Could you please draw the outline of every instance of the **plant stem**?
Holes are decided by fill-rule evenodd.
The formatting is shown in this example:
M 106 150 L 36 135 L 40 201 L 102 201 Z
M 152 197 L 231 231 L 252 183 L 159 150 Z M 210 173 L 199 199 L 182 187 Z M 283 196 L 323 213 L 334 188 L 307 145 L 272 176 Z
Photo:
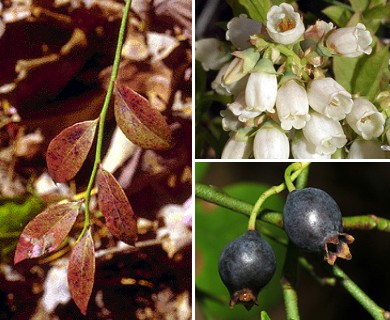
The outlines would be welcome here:
M 295 188 L 292 183 L 301 173 L 306 167 L 310 165 L 310 161 L 305 163 L 294 163 L 287 167 L 286 171 L 285 176 L 285 182 L 277 186 L 274 186 L 264 192 L 259 198 L 255 204 L 251 212 L 250 218 L 248 224 L 248 230 L 255 230 L 255 225 L 258 213 L 260 212 L 261 207 L 266 199 L 273 195 L 277 194 L 281 192 L 285 189 L 287 184 L 289 185 L 289 188 Z M 287 179 L 286 177 L 287 172 L 289 177 Z M 294 170 L 294 173 L 290 173 Z
M 195 183 L 195 193 L 196 197 L 201 199 L 218 205 L 231 210 L 235 212 L 249 216 L 253 209 L 253 205 L 240 200 L 234 198 L 210 186 L 199 183 Z M 259 217 L 261 220 L 277 226 L 281 227 L 283 226 L 282 217 L 281 213 L 271 211 L 269 210 L 265 209 L 260 212 Z
M 337 266 L 335 264 L 332 269 L 333 273 L 338 279 L 340 283 L 367 311 L 374 319 L 379 320 L 384 320 L 386 311 L 380 307 L 368 296 Z
M 349 229 L 353 229 L 368 230 L 377 229 L 381 231 L 390 232 L 390 220 L 384 218 L 378 217 L 375 215 L 365 215 L 361 216 L 357 216 L 345 217 L 343 219 L 343 224 L 344 228 Z
M 336 283 L 336 279 L 333 277 L 321 277 L 319 276 L 315 273 L 313 265 L 309 263 L 309 262 L 306 258 L 302 257 L 299 257 L 298 260 L 299 265 L 303 267 L 320 285 L 325 285 L 334 286 Z
M 99 164 L 101 160 L 101 155 L 104 133 L 104 128 L 105 120 L 107 112 L 112 95 L 116 78 L 117 78 L 121 56 L 122 47 L 126 30 L 127 23 L 131 5 L 131 0 L 127 0 L 124 9 L 119 32 L 115 56 L 110 79 L 104 103 L 101 112 L 99 116 L 99 124 L 96 148 L 95 158 L 91 174 L 87 188 L 85 194 L 85 217 L 83 229 L 78 238 L 77 242 L 80 240 L 90 225 L 90 215 L 89 208 L 91 193 L 97 172 Z
M 298 255 L 297 248 L 290 242 L 287 249 L 286 257 L 284 266 L 283 271 L 283 275 L 280 281 L 282 286 L 286 312 L 287 318 L 289 320 L 299 320 L 300 318 L 298 307 L 298 300 L 297 293 L 295 287 L 296 279 L 297 259 Z

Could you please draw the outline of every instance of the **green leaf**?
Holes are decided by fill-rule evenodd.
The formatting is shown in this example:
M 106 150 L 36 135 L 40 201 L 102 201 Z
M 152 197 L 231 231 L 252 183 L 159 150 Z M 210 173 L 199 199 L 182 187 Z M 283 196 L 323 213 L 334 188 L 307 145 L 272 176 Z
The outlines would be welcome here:
M 195 226 L 197 235 L 195 240 L 196 244 L 196 280 L 197 297 L 203 314 L 210 319 L 222 319 L 226 320 L 247 319 L 258 317 L 259 309 L 255 307 L 248 311 L 242 306 L 238 305 L 234 309 L 229 309 L 229 294 L 219 277 L 218 270 L 218 260 L 221 252 L 228 242 L 241 235 L 247 230 L 248 217 L 203 201 L 196 201 L 196 211 Z M 261 292 L 258 299 L 261 309 L 269 309 L 281 300 L 282 294 L 279 282 L 281 271 L 284 261 L 285 247 L 269 239 L 266 235 L 261 235 L 273 246 L 277 261 L 277 270 L 272 280 Z M 264 185 L 251 183 L 239 183 L 225 188 L 224 190 L 227 194 L 250 203 L 254 203 L 262 192 L 269 188 Z M 283 204 L 280 196 L 273 196 L 266 200 L 265 207 L 279 211 L 282 211 Z M 265 223 L 259 223 L 261 228 L 265 227 L 277 237 L 285 237 L 284 232 L 278 228 Z
M 365 10 L 367 8 L 370 1 L 368 0 L 350 0 L 350 2 L 354 11 L 357 12 L 361 12 Z
M 354 79 L 355 69 L 357 64 L 359 60 L 359 58 L 334 57 L 333 62 L 333 69 L 335 76 L 335 80 L 341 85 L 349 92 L 352 92 Z
M 263 23 L 266 23 L 267 19 L 267 14 L 272 5 L 270 0 L 238 0 L 239 3 L 246 9 L 249 16 L 251 18 L 255 20 L 259 21 Z
M 267 313 L 266 311 L 262 311 L 261 314 L 261 320 L 271 320 L 271 319 Z
M 390 7 L 386 5 L 379 5 L 365 11 L 363 14 L 364 19 L 368 21 L 371 20 L 379 20 L 384 19 L 388 17 L 390 13 Z
M 380 50 L 375 53 L 360 60 L 355 72 L 356 77 L 356 81 L 353 90 L 354 93 L 358 93 L 363 96 L 366 96 L 369 100 L 373 101 L 373 100 L 379 92 L 380 88 L 380 83 L 383 75 L 388 64 L 389 58 L 389 45 Z
M 321 11 L 340 27 L 345 27 L 352 16 L 352 12 L 346 8 L 333 5 L 335 6 L 330 6 Z

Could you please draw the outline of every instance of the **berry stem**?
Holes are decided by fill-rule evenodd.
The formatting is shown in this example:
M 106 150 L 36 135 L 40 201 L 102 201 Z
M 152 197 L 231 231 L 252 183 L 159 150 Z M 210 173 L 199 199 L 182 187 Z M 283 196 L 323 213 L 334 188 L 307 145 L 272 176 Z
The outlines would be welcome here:
M 343 220 L 343 224 L 344 228 L 349 229 L 353 229 L 368 230 L 377 229 L 381 231 L 390 232 L 390 220 L 384 218 L 378 217 L 375 215 L 361 215 L 363 216 L 358 216 L 344 217 Z
M 277 194 L 283 191 L 286 187 L 286 185 L 290 192 L 296 189 L 294 185 L 293 186 L 293 181 L 301 174 L 304 169 L 310 165 L 310 162 L 301 163 L 297 162 L 289 165 L 285 171 L 285 182 L 277 186 L 274 186 L 267 190 L 262 194 L 260 196 L 254 206 L 251 212 L 250 218 L 248 224 L 248 230 L 255 230 L 255 225 L 258 213 L 259 213 L 262 206 L 266 199 L 273 195 Z
M 388 314 L 388 312 L 381 308 L 354 283 L 336 264 L 332 268 L 333 273 L 338 279 L 340 283 L 367 311 L 375 320 L 383 320 L 387 318 L 384 316 Z
M 231 210 L 249 217 L 253 209 L 253 205 L 240 200 L 234 198 L 210 186 L 199 183 L 195 183 L 195 194 L 197 198 L 204 200 L 208 202 L 216 204 L 220 206 Z M 278 212 L 270 211 L 272 210 L 263 209 L 259 214 L 259 218 L 261 220 L 277 226 L 281 228 L 283 224 L 282 219 L 282 214 Z
M 89 208 L 91 193 L 93 187 L 99 164 L 101 160 L 101 156 L 103 140 L 104 136 L 104 128 L 105 120 L 109 105 L 113 92 L 115 81 L 117 77 L 119 68 L 123 43 L 129 14 L 131 5 L 131 0 L 127 0 L 124 9 L 119 32 L 116 50 L 110 79 L 104 103 L 101 111 L 99 117 L 99 124 L 97 138 L 95 158 L 91 174 L 84 197 L 85 201 L 84 220 L 84 225 L 82 230 L 76 242 L 80 241 L 83 236 L 90 226 L 90 213 Z
M 299 257 L 298 260 L 299 265 L 303 267 L 320 285 L 325 285 L 334 286 L 336 283 L 336 279 L 333 277 L 321 277 L 319 276 L 315 273 L 313 265 L 309 263 L 309 262 L 306 258 L 302 257 Z

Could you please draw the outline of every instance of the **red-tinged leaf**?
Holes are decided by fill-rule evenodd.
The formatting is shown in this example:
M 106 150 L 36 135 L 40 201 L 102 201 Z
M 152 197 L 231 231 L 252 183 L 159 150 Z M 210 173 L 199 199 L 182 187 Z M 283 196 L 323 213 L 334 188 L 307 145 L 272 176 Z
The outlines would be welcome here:
M 70 231 L 78 215 L 80 206 L 80 202 L 69 202 L 71 203 L 57 204 L 49 207 L 44 211 L 37 215 L 34 219 L 30 221 L 24 229 L 19 239 L 16 249 L 14 260 L 15 264 L 23 260 L 37 257 L 56 250 L 64 240 Z
M 50 174 L 54 181 L 59 182 L 64 182 L 73 178 L 80 169 L 86 158 L 93 143 L 94 138 L 98 121 L 98 119 L 77 123 L 65 129 L 56 136 L 49 144 L 46 157 L 49 174 Z
M 151 107 L 149 101 L 131 89 L 125 86 L 117 84 L 115 92 L 115 117 L 118 125 L 127 138 L 135 144 L 145 149 L 149 149 L 162 150 L 171 148 L 171 130 L 161 113 Z
M 113 176 L 107 171 L 100 166 L 97 177 L 98 197 L 98 201 L 99 207 L 105 218 L 107 227 L 113 235 L 122 241 L 132 245 L 137 238 L 137 222 L 132 208 L 122 188 Z
M 68 285 L 72 298 L 82 313 L 86 315 L 88 303 L 93 289 L 95 269 L 95 258 L 94 243 L 91 234 L 90 227 L 73 249 L 69 262 L 68 269 Z

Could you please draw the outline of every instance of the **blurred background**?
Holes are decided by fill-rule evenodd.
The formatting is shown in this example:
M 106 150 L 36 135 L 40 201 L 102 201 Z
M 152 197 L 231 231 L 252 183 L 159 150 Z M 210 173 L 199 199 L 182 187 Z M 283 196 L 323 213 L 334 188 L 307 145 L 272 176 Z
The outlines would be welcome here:
M 224 246 L 230 241 L 244 233 L 247 227 L 248 217 L 200 200 L 196 202 L 196 319 L 259 319 L 261 310 L 266 309 L 272 319 L 286 319 L 279 279 L 284 260 L 285 248 L 265 236 L 266 240 L 273 246 L 277 259 L 277 271 L 271 283 L 260 293 L 259 300 L 260 307 L 254 307 L 249 313 L 242 305 L 238 305 L 232 310 L 228 307 L 229 297 L 228 292 L 219 278 L 217 265 L 219 256 Z M 365 215 L 373 214 L 390 219 L 388 189 L 390 178 L 390 163 L 311 163 L 307 186 L 320 188 L 326 191 L 336 200 L 344 216 Z M 350 247 L 353 257 L 352 261 L 338 260 L 336 264 L 381 307 L 390 310 L 390 233 L 376 230 L 367 231 L 345 230 L 355 237 L 355 241 Z M 232 196 L 252 204 L 267 187 L 282 183 L 284 171 L 289 163 L 255 163 L 196 163 L 196 178 L 198 182 L 214 186 Z M 304 270 L 299 267 L 297 285 L 300 315 L 303 320 L 318 319 L 371 319 L 370 315 L 339 285 L 333 286 L 322 286 Z M 323 276 L 329 275 L 326 263 L 320 257 L 307 253 L 302 253 L 315 268 L 318 275 Z M 279 195 L 270 198 L 265 207 L 282 211 L 283 205 L 287 195 L 287 190 Z M 285 236 L 283 232 L 263 222 L 257 226 L 280 236 Z

